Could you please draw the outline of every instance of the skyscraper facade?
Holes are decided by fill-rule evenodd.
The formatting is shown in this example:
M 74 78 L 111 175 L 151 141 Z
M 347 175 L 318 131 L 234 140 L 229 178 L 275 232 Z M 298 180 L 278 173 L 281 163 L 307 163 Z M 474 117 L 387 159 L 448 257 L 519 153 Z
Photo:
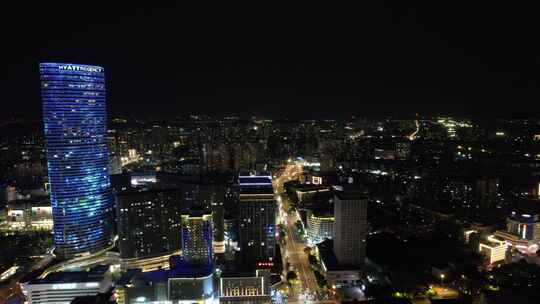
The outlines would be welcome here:
M 242 260 L 251 264 L 258 261 L 265 261 L 272 260 L 275 255 L 275 228 L 276 204 L 270 176 L 240 176 L 239 181 L 239 200 L 238 204 L 239 214 L 239 235 L 238 237 Z
M 334 214 L 335 218 L 334 229 L 334 252 L 339 264 L 343 266 L 348 266 L 354 268 L 362 269 L 365 265 L 366 249 L 367 221 L 367 206 L 368 202 L 365 193 L 355 190 L 342 189 L 335 191 L 334 204 Z
M 146 191 L 127 191 L 116 194 L 116 210 L 118 237 L 118 243 L 121 259 L 137 259 L 154 258 L 160 256 L 168 255 L 180 250 L 180 236 L 182 208 L 182 195 L 185 193 L 180 189 L 169 189 L 163 190 L 158 189 Z
M 112 234 L 112 198 L 110 190 L 110 179 L 107 171 L 108 159 L 106 119 L 106 97 L 104 71 L 103 67 L 84 65 L 56 63 L 40 63 L 40 70 L 45 142 L 54 226 L 54 244 L 56 248 L 56 254 L 67 258 L 83 253 L 96 251 L 105 248 L 110 242 Z

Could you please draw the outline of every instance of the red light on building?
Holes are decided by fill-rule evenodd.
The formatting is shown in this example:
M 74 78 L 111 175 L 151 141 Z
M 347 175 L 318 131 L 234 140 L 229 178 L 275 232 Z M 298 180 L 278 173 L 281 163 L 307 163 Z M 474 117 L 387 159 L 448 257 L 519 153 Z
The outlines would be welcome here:
M 257 265 L 257 267 L 273 267 L 274 265 L 274 263 L 272 262 L 258 262 Z

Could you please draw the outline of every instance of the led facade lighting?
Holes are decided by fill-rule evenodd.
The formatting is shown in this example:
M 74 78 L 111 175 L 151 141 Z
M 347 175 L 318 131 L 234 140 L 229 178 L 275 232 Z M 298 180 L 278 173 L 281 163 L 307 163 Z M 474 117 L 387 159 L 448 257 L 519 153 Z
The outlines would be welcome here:
M 85 65 L 54 63 L 40 63 L 41 87 L 46 153 L 51 194 L 51 199 L 54 227 L 54 237 L 55 253 L 65 257 L 70 257 L 89 252 L 93 252 L 105 248 L 111 241 L 111 222 L 112 200 L 110 189 L 110 179 L 107 171 L 108 159 L 106 119 L 106 97 L 104 72 L 102 67 Z
M 212 214 L 201 211 L 192 211 L 182 215 L 182 226 L 181 233 L 182 253 L 184 258 L 187 263 L 191 265 L 195 265 L 208 266 L 213 265 L 213 250 L 212 243 L 213 237 L 212 230 Z

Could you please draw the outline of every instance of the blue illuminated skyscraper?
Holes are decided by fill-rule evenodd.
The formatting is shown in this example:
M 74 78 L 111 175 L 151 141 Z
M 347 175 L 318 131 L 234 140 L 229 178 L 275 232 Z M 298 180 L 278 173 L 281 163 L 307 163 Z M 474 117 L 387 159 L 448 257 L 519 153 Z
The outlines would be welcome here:
M 112 234 L 112 198 L 110 190 L 110 179 L 107 171 L 108 155 L 106 136 L 106 97 L 104 71 L 102 67 L 72 64 L 50 63 L 41 63 L 40 68 L 45 140 L 54 224 L 54 237 L 55 253 L 61 256 L 70 257 L 83 253 L 96 251 L 104 248 L 110 243 Z

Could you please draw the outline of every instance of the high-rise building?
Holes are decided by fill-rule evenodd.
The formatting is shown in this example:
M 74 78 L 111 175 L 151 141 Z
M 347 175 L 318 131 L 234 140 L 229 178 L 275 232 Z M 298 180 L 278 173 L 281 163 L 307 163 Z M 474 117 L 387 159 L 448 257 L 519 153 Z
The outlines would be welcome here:
M 221 254 L 225 252 L 224 229 L 225 231 L 224 214 L 224 193 L 223 196 L 218 199 L 213 199 L 210 204 L 212 209 L 213 216 L 213 236 L 214 234 L 213 247 L 214 253 Z
M 57 255 L 69 257 L 88 252 L 93 252 L 107 247 L 111 240 L 112 199 L 110 189 L 110 179 L 107 171 L 108 161 L 106 118 L 105 82 L 104 68 L 97 66 L 55 63 L 40 63 L 40 69 L 46 156 L 47 158 L 54 226 L 54 243 Z
M 182 198 L 184 194 L 183 189 L 153 189 L 146 191 L 126 191 L 116 194 L 116 208 L 118 239 L 118 245 L 123 266 L 127 268 L 140 267 L 147 270 L 167 264 L 169 255 L 178 253 L 180 249 L 180 239 L 181 219 L 183 203 Z
M 226 193 L 229 192 L 225 186 L 223 181 L 218 181 L 215 176 L 210 175 L 206 176 L 200 175 L 194 176 L 163 173 L 156 174 L 157 182 L 165 187 L 170 188 L 182 189 L 185 194 L 182 199 L 186 206 L 189 206 L 190 202 L 196 202 L 201 205 L 208 208 L 212 211 L 213 227 L 214 241 L 213 239 L 214 253 L 219 254 L 224 253 L 225 249 L 224 234 L 224 205 Z
M 491 206 L 495 201 L 497 197 L 498 192 L 498 188 L 499 182 L 497 178 L 489 177 L 483 177 L 477 180 L 476 191 L 476 198 L 479 203 L 481 207 L 487 208 Z
M 334 228 L 334 252 L 340 266 L 345 266 L 362 269 L 365 263 L 366 251 L 367 219 L 367 197 L 364 192 L 341 187 L 335 191 L 334 202 L 334 215 L 335 219 Z
M 238 237 L 242 260 L 250 263 L 260 261 L 267 261 L 273 259 L 275 252 L 275 228 L 276 206 L 271 180 L 271 176 L 241 176 L 239 179 L 239 231 Z
M 181 235 L 182 251 L 182 255 L 185 262 L 189 265 L 193 265 L 208 266 L 213 264 L 213 248 L 212 244 L 213 240 L 212 213 L 209 211 L 192 207 L 190 210 L 182 214 L 182 231 Z

